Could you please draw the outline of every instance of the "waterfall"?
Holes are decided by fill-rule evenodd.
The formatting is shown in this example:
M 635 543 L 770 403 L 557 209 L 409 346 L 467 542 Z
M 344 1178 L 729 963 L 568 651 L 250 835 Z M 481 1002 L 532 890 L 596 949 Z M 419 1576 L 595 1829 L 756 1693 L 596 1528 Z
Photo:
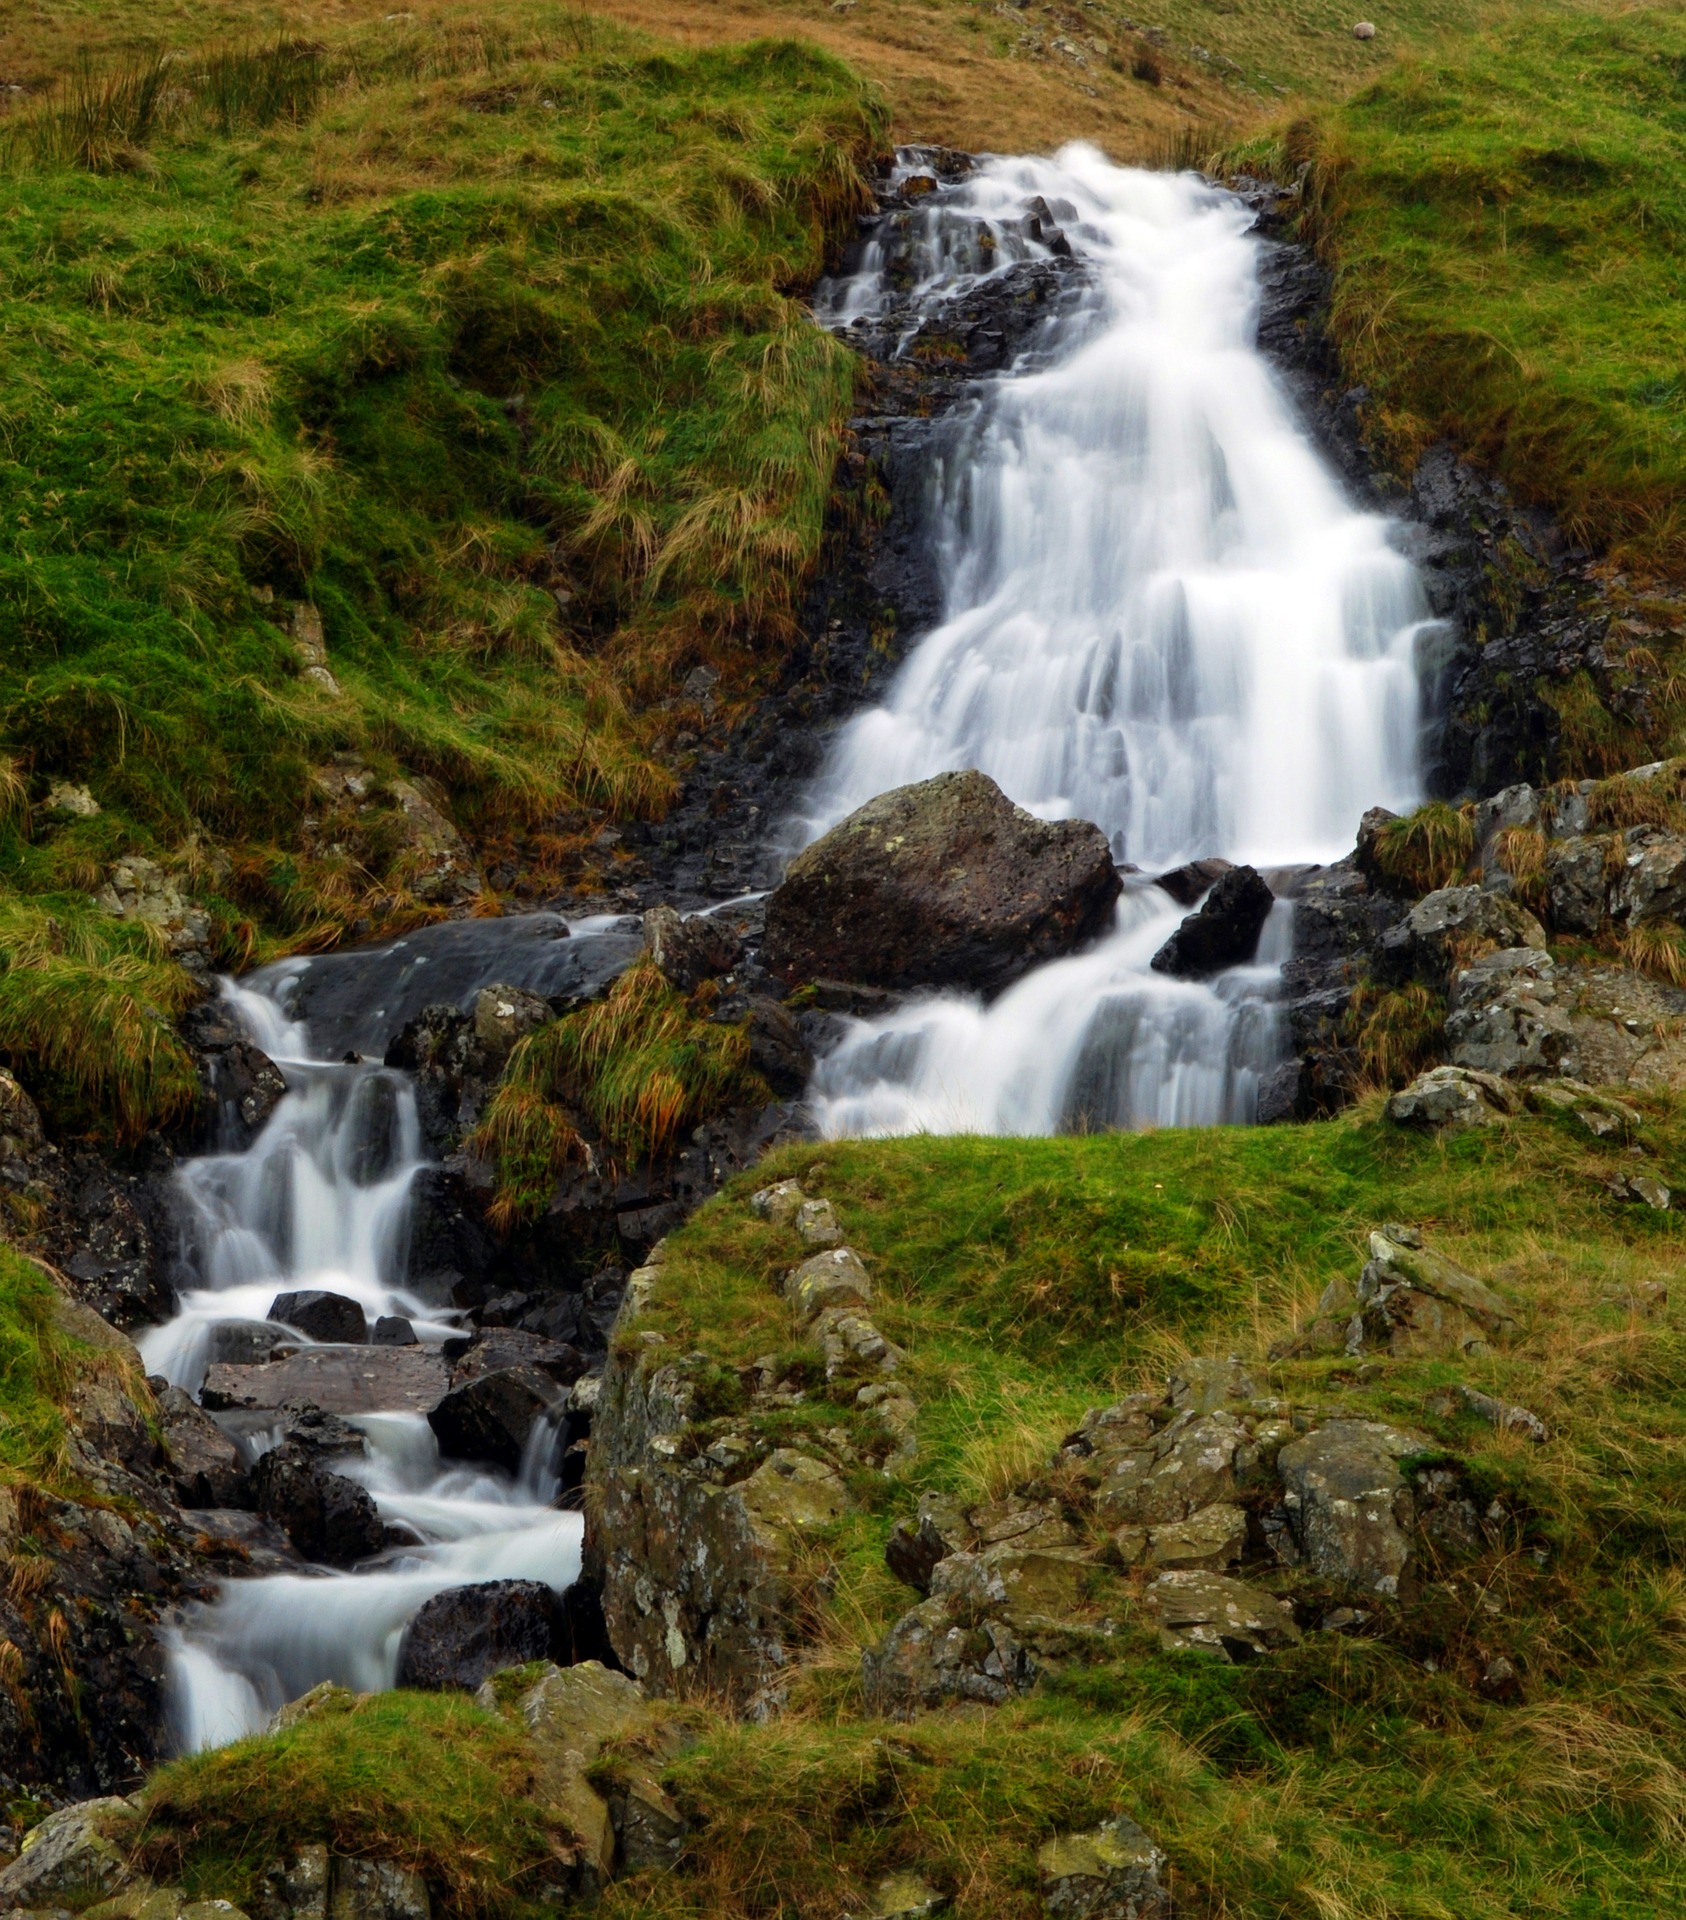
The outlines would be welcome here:
M 490 980 L 525 979 L 545 990 L 622 965 L 638 940 L 622 921 L 585 922 L 570 931 L 549 915 L 526 920 L 468 924 L 470 937 L 443 927 L 378 950 L 285 963 L 222 989 L 251 1037 L 282 1067 L 289 1089 L 250 1148 L 186 1162 L 176 1180 L 186 1263 L 195 1283 L 182 1288 L 175 1318 L 140 1339 L 147 1370 L 198 1392 L 221 1329 L 256 1330 L 279 1293 L 315 1286 L 358 1300 L 370 1322 L 382 1314 L 408 1317 L 424 1347 L 465 1330 L 449 1303 L 425 1300 L 404 1283 L 412 1179 L 425 1162 L 409 1076 L 339 1050 L 348 1034 L 385 1032 L 369 1008 L 405 1008 L 421 994 L 459 1001 Z M 350 1416 L 367 1451 L 331 1464 L 368 1488 L 393 1545 L 350 1573 L 318 1568 L 222 1583 L 214 1601 L 193 1605 L 166 1632 L 169 1716 L 176 1746 L 191 1751 L 260 1730 L 278 1707 L 325 1679 L 363 1690 L 393 1686 L 406 1627 L 430 1597 L 455 1586 L 510 1577 L 543 1581 L 560 1593 L 579 1575 L 582 1523 L 579 1514 L 555 1510 L 558 1423 L 539 1421 L 517 1476 L 445 1461 L 423 1414 L 382 1411 Z M 280 1416 L 226 1416 L 231 1432 L 252 1456 L 280 1438 Z M 296 1016 L 299 999 L 322 1007 L 333 1049 L 315 1043 L 313 1024 Z M 314 972 L 315 1002 L 301 991 Z M 298 1347 L 318 1344 L 289 1332 Z
M 932 537 L 942 576 L 944 619 L 914 645 L 885 701 L 841 730 L 794 837 L 808 841 L 879 792 L 950 769 L 981 768 L 1033 814 L 1098 822 L 1120 863 L 1154 872 L 1212 854 L 1275 869 L 1339 856 L 1366 806 L 1408 807 L 1417 798 L 1418 646 L 1432 623 L 1415 571 L 1393 545 L 1389 522 L 1346 501 L 1256 345 L 1259 246 L 1245 205 L 1197 178 L 1119 169 L 1077 145 L 1048 160 L 998 159 L 924 197 L 902 221 L 905 264 L 879 239 L 850 278 L 822 289 L 821 310 L 839 324 L 900 303 L 911 271 L 915 313 L 938 320 L 956 293 L 1047 249 L 1054 220 L 1077 258 L 1082 293 L 1048 321 L 1032 355 L 984 391 L 938 473 Z M 1288 935 L 1286 909 L 1274 916 L 1256 964 L 1203 984 L 1165 980 L 1146 965 L 1184 911 L 1156 888 L 1128 888 L 1113 935 L 1093 951 L 1044 967 L 987 1007 L 967 996 L 936 996 L 850 1030 L 816 1075 L 813 1108 L 826 1134 L 942 1129 L 1040 1133 L 1076 1127 L 1247 1121 L 1280 1044 L 1271 1005 Z

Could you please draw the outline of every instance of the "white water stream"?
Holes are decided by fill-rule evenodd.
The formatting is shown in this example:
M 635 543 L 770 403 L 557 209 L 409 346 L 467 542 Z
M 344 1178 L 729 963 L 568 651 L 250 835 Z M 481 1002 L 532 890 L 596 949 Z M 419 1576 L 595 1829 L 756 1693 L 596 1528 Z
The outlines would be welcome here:
M 394 1684 L 405 1628 L 427 1599 L 452 1587 L 509 1577 L 544 1581 L 560 1593 L 578 1575 L 582 1524 L 579 1514 L 554 1510 L 557 1426 L 539 1423 L 518 1476 L 443 1461 L 425 1415 L 376 1410 L 350 1417 L 368 1447 L 363 1459 L 333 1459 L 332 1468 L 364 1482 L 387 1526 L 407 1541 L 350 1573 L 322 1569 L 224 1582 L 215 1603 L 193 1607 L 167 1635 L 171 1728 L 178 1747 L 191 1751 L 261 1729 L 279 1705 L 327 1679 L 364 1691 Z M 225 987 L 247 1031 L 281 1067 L 290 1087 L 256 1141 L 245 1152 L 208 1155 L 183 1167 L 178 1196 L 199 1286 L 182 1289 L 178 1315 L 140 1340 L 147 1369 L 197 1393 L 219 1329 L 264 1322 L 277 1293 L 321 1287 L 360 1302 L 371 1325 L 381 1314 L 408 1318 L 426 1347 L 461 1331 L 460 1317 L 445 1304 L 423 1299 L 403 1284 L 411 1183 L 422 1162 L 414 1091 L 406 1076 L 365 1060 L 329 1061 L 314 1055 L 308 1030 L 287 1012 L 301 968 L 270 969 L 249 987 Z M 246 1415 L 228 1422 L 248 1448 L 278 1439 L 282 1416 Z M 385 985 L 405 958 L 388 948 Z M 373 973 L 375 955 L 355 960 Z M 512 938 L 533 932 L 511 924 Z
M 1039 817 L 1091 819 L 1109 834 L 1115 859 L 1153 872 L 1213 854 L 1271 869 L 1340 855 L 1366 806 L 1408 807 L 1417 798 L 1418 640 L 1431 623 L 1419 583 L 1382 519 L 1347 502 L 1256 345 L 1259 247 L 1243 204 L 1195 178 L 1118 169 L 1077 145 L 1048 160 L 998 159 L 927 196 L 905 220 L 918 309 L 927 316 L 1012 260 L 1046 255 L 1049 216 L 1058 221 L 1086 273 L 1082 294 L 1043 330 L 1032 362 L 995 382 L 939 465 L 935 531 L 946 617 L 914 646 L 885 703 L 841 732 L 797 837 L 808 841 L 876 794 L 948 769 L 979 768 Z M 826 1134 L 930 1130 L 1038 1133 L 1073 1127 L 1248 1121 L 1279 1043 L 1270 1003 L 1288 939 L 1287 909 L 1277 909 L 1255 964 L 1205 984 L 1166 980 L 1146 965 L 1184 913 L 1159 888 L 1127 890 L 1114 935 L 1091 952 L 1044 967 L 988 1006 L 968 996 L 939 996 L 854 1028 L 818 1070 L 812 1103 Z M 842 325 L 895 303 L 890 245 L 875 241 L 858 273 L 822 290 L 822 313 Z

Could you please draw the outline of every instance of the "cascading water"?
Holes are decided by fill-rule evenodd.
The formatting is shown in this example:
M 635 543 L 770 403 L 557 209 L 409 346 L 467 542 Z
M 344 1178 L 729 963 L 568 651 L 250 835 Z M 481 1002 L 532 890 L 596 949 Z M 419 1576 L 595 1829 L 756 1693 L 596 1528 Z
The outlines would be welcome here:
M 450 939 L 447 928 L 373 952 L 282 965 L 225 990 L 252 1038 L 280 1065 L 290 1088 L 248 1150 L 189 1161 L 178 1180 L 188 1266 L 198 1283 L 181 1289 L 178 1315 L 140 1341 L 148 1371 L 197 1392 L 220 1329 L 279 1330 L 265 1319 L 278 1293 L 314 1286 L 357 1300 L 371 1322 L 383 1314 L 408 1318 L 424 1347 L 461 1331 L 458 1314 L 403 1284 L 411 1181 L 423 1163 L 413 1090 L 407 1076 L 361 1058 L 323 1059 L 309 1027 L 289 1012 L 310 972 L 335 1043 L 372 1018 L 369 1007 L 400 1006 L 420 991 L 418 969 L 442 956 L 450 963 L 423 974 L 431 998 L 458 998 L 484 982 L 522 973 L 538 987 L 575 986 L 613 971 L 638 944 L 621 922 L 584 923 L 574 938 L 550 915 Z M 455 1586 L 509 1577 L 544 1581 L 560 1592 L 578 1576 L 582 1525 L 579 1514 L 554 1510 L 557 1425 L 539 1422 L 518 1476 L 444 1463 L 424 1415 L 380 1410 L 348 1416 L 367 1444 L 364 1459 L 335 1458 L 334 1468 L 364 1482 L 397 1546 L 348 1574 L 319 1569 L 225 1582 L 215 1602 L 193 1608 L 167 1636 L 173 1733 L 184 1750 L 217 1744 L 261 1728 L 278 1706 L 325 1679 L 365 1690 L 393 1685 L 406 1626 L 429 1597 Z M 252 1415 L 232 1423 L 245 1447 L 257 1452 L 279 1436 Z M 333 977 L 355 970 L 349 996 Z M 292 1345 L 318 1344 L 289 1332 Z
M 1368 805 L 1408 806 L 1417 795 L 1418 643 L 1432 623 L 1412 566 L 1390 543 L 1389 523 L 1346 502 L 1256 347 L 1259 246 L 1243 203 L 1195 178 L 1118 169 L 1080 145 L 1050 160 L 991 160 L 903 216 L 918 309 L 935 316 L 960 288 L 1040 250 L 1057 218 L 1087 277 L 1080 299 L 1051 321 L 1031 363 L 993 384 L 937 478 L 936 533 L 947 617 L 915 646 L 886 701 L 841 732 L 796 837 L 809 840 L 879 792 L 950 769 L 981 768 L 1033 814 L 1097 821 L 1119 861 L 1154 871 L 1215 854 L 1273 869 L 1339 855 Z M 1129 886 L 1114 935 L 1092 952 L 1045 967 L 991 1004 L 944 996 L 853 1027 L 815 1076 L 813 1107 L 826 1134 L 936 1129 L 1026 1133 L 1075 1127 L 1248 1121 L 1278 1044 L 1270 1003 L 1286 943 L 1286 908 L 1274 914 L 1256 965 L 1199 985 L 1164 979 L 1147 965 L 1182 913 L 1160 889 Z M 875 243 L 857 275 L 822 291 L 822 311 L 837 324 L 908 297 L 892 287 L 892 249 Z

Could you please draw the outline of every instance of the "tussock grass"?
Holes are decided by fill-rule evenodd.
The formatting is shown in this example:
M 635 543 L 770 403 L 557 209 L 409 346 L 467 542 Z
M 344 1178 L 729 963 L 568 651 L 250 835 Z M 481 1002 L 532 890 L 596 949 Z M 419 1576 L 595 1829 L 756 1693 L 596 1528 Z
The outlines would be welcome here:
M 56 1288 L 44 1269 L 0 1242 L 0 1427 L 0 1475 L 12 1486 L 54 1485 L 61 1476 L 65 1435 L 64 1404 L 74 1380 L 77 1349 L 61 1332 L 55 1320 Z M 30 1583 L 29 1563 L 13 1556 L 8 1579 Z M 32 1564 L 51 1568 L 51 1563 L 37 1558 Z
M 723 1105 L 761 1103 L 771 1095 L 748 1063 L 749 1045 L 743 1029 L 703 1020 L 652 964 L 643 961 L 626 970 L 601 1000 L 519 1041 L 470 1145 L 497 1169 L 498 1190 L 492 1213 L 503 1228 L 536 1213 L 549 1197 L 559 1172 L 586 1152 L 575 1117 L 581 1118 L 612 1155 L 628 1163 L 670 1155 L 688 1129 Z
M 1473 812 L 1442 802 L 1428 802 L 1407 815 L 1385 822 L 1376 840 L 1375 857 L 1383 876 L 1413 893 L 1424 893 L 1455 883 L 1475 854 Z
M 1343 1020 L 1345 1034 L 1357 1050 L 1361 1075 L 1367 1087 L 1389 1089 L 1404 1085 L 1433 1062 L 1444 1044 L 1445 998 L 1418 981 L 1392 990 L 1368 982 L 1355 989 Z

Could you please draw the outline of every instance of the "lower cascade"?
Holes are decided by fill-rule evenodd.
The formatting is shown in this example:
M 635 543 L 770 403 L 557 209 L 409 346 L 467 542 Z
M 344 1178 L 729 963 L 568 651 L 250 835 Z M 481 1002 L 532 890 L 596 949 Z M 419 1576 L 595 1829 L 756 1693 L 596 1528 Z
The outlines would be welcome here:
M 1430 624 L 1420 586 L 1383 520 L 1345 502 L 1254 344 L 1260 246 L 1243 203 L 1196 180 L 1119 169 L 1080 146 L 1051 161 L 989 160 L 895 216 L 852 273 L 821 287 L 820 316 L 843 330 L 906 303 L 916 327 L 981 280 L 1026 260 L 1069 258 L 1071 289 L 1020 363 L 979 392 L 934 461 L 932 510 L 946 615 L 912 647 L 887 700 L 840 732 L 792 837 L 808 844 L 869 798 L 941 772 L 977 768 L 1038 817 L 1095 821 L 1126 877 L 1111 929 L 1091 948 L 1037 967 L 994 998 L 930 992 L 848 1025 L 815 1070 L 807 1107 L 822 1135 L 973 1131 L 1011 1134 L 1250 1121 L 1281 1044 L 1273 998 L 1291 935 L 1292 869 L 1340 852 L 1364 806 L 1409 804 L 1417 794 L 1418 643 Z M 383 1401 L 384 1362 L 353 1382 L 364 1346 L 286 1323 L 284 1295 L 323 1292 L 447 1379 L 441 1348 L 464 1330 L 461 1311 L 408 1277 L 412 1185 L 425 1160 L 413 1083 L 379 1061 L 403 1021 L 497 981 L 557 996 L 593 991 L 638 951 L 625 923 L 537 916 L 436 927 L 427 941 L 280 965 L 225 990 L 239 1021 L 282 1070 L 289 1088 L 250 1147 L 189 1162 L 178 1181 L 187 1273 L 175 1316 L 141 1342 L 149 1372 L 199 1396 L 225 1363 L 315 1354 L 341 1384 L 315 1417 L 339 1422 L 333 1469 L 372 1501 L 376 1542 L 332 1568 L 299 1564 L 228 1583 L 169 1629 L 171 1711 L 177 1744 L 200 1749 L 261 1728 L 277 1708 L 324 1680 L 367 1691 L 396 1684 L 408 1626 L 435 1595 L 479 1581 L 536 1581 L 560 1595 L 580 1574 L 582 1519 L 558 1507 L 559 1417 L 539 1418 L 517 1468 L 445 1460 L 424 1406 Z M 1150 965 L 1202 888 L 1183 886 L 1180 905 L 1152 873 L 1214 858 L 1258 866 L 1277 891 L 1252 959 L 1203 978 L 1173 978 Z M 210 1400 L 249 1464 L 288 1441 L 299 1408 Z
M 946 617 L 915 644 L 886 702 L 843 729 L 796 832 L 805 843 L 879 792 L 951 769 L 979 768 L 1032 814 L 1097 822 L 1121 865 L 1156 871 L 1215 856 L 1277 870 L 1338 856 L 1366 806 L 1408 807 L 1418 795 L 1419 644 L 1435 622 L 1387 521 L 1347 503 L 1256 346 L 1260 246 L 1243 202 L 1198 180 L 1117 168 L 1077 145 L 1050 160 L 994 159 L 918 200 L 895 240 L 869 245 L 858 272 L 822 291 L 822 305 L 846 327 L 902 298 L 911 259 L 914 313 L 939 322 L 946 303 L 1021 256 L 1071 250 L 1083 273 L 1079 294 L 1048 320 L 1035 352 L 985 391 L 938 463 L 934 517 Z M 1249 1122 L 1279 1045 L 1269 1003 L 1287 943 L 1286 908 L 1273 916 L 1255 963 L 1204 982 L 1169 982 L 1147 968 L 1182 912 L 1160 888 L 1129 886 L 1112 937 L 1092 952 L 1048 966 L 991 1004 L 946 995 L 857 1026 L 821 1066 L 813 1093 L 827 1135 L 928 1130 L 1033 1133 L 1090 1127 Z

